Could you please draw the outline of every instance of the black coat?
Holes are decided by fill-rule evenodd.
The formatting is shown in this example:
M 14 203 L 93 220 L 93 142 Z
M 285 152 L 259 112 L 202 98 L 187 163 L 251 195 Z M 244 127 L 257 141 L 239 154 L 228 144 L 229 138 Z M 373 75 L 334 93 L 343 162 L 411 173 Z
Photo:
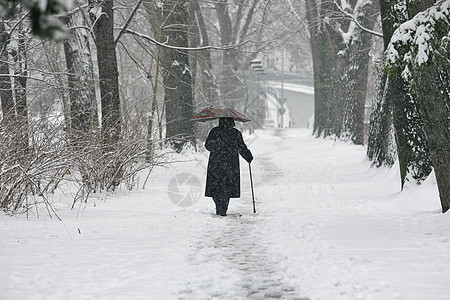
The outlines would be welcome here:
M 230 198 L 240 198 L 240 179 L 239 154 L 248 162 L 252 161 L 253 157 L 244 142 L 241 132 L 233 127 L 235 122 L 231 119 L 220 119 L 219 121 L 219 126 L 212 129 L 209 134 L 205 144 L 205 148 L 210 151 L 208 166 L 205 196 L 210 197 L 216 197 L 220 195 L 224 195 Z

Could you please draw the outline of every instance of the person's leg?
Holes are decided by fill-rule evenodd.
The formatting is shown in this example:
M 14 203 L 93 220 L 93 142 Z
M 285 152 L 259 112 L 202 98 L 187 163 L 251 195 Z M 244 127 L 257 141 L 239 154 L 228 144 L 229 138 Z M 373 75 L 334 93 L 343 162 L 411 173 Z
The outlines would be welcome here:
M 229 197 L 225 195 L 223 199 L 223 206 L 222 206 L 223 208 L 222 213 L 223 211 L 226 215 L 227 212 L 230 199 Z
M 217 198 L 219 205 L 218 204 L 219 208 L 218 213 L 223 216 L 226 216 L 227 211 L 229 202 L 229 198 L 230 199 L 226 193 L 223 193 Z
M 213 201 L 214 201 L 215 205 L 216 214 L 219 215 L 220 213 L 220 201 L 219 197 L 215 196 L 217 197 L 212 197 Z

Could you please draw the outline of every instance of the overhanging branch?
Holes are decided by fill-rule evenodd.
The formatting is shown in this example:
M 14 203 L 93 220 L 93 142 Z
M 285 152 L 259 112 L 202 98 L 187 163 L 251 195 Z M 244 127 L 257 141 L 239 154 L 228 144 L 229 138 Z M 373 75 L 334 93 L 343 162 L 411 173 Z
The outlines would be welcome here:
M 244 42 L 238 44 L 222 46 L 211 46 L 195 47 L 191 48 L 187 47 L 181 47 L 168 45 L 167 43 L 163 43 L 159 42 L 155 39 L 147 35 L 135 31 L 133 30 L 127 29 L 126 28 L 125 33 L 131 34 L 142 38 L 156 45 L 169 49 L 185 51 L 196 51 L 211 50 L 215 50 L 224 51 L 238 48 L 250 43 L 256 44 L 259 43 L 251 40 L 248 40 Z
M 362 30 L 366 32 L 374 35 L 379 37 L 383 37 L 383 34 L 372 30 L 367 28 L 366 28 L 359 23 L 353 15 L 345 11 L 336 1 L 337 0 L 332 0 L 334 4 L 343 15 L 351 21 L 355 23 L 356 27 L 357 26 Z

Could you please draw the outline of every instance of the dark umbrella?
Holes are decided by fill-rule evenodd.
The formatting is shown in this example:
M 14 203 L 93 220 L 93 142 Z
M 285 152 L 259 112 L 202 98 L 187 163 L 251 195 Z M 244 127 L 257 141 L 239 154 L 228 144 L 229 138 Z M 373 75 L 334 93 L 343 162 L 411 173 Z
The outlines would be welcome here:
M 217 119 L 222 118 L 232 118 L 237 121 L 246 122 L 251 120 L 242 114 L 232 109 L 226 108 L 214 108 L 210 107 L 205 109 L 204 109 L 193 117 L 192 121 L 200 121 L 205 122 L 205 121 Z

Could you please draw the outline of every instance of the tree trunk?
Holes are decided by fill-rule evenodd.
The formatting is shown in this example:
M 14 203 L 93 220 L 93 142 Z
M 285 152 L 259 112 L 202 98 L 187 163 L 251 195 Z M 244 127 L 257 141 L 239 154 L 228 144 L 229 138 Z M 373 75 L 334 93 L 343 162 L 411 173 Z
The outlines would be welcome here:
M 407 178 L 408 174 L 418 183 L 426 179 L 432 170 L 432 166 L 422 120 L 417 107 L 417 99 L 410 94 L 409 89 L 409 83 L 404 80 L 400 73 L 399 69 L 389 75 L 389 88 L 388 97 L 392 97 L 390 101 L 393 105 L 393 118 L 396 137 L 397 151 L 399 160 L 401 179 L 401 184 L 402 188 Z
M 442 64 L 440 70 L 433 62 L 429 67 L 423 68 L 419 75 L 420 81 L 420 86 L 416 89 L 424 121 L 424 127 L 426 134 L 439 191 L 442 209 L 443 214 L 450 209 L 450 164 L 449 160 L 450 146 L 449 121 L 450 89 L 450 77 L 449 64 Z M 447 51 L 447 58 L 450 62 L 450 56 Z
M 393 113 L 393 122 L 395 131 L 397 150 L 400 168 L 401 180 L 401 184 L 402 188 L 409 174 L 415 181 L 419 183 L 425 179 L 431 171 L 431 161 L 422 122 L 417 107 L 417 101 L 409 92 L 409 83 L 402 79 L 400 68 L 394 68 L 389 75 L 389 83 L 386 97 L 389 97 L 388 102 L 392 105 Z M 400 24 L 408 20 L 405 1 L 401 0 L 382 0 L 380 2 L 383 32 L 383 38 L 386 49 L 394 31 Z
M 237 109 L 237 105 L 242 96 L 244 89 L 235 72 L 235 59 L 236 57 L 234 49 L 230 49 L 222 52 L 222 64 L 220 73 L 217 75 L 219 76 L 218 83 L 220 91 L 220 102 L 219 106 L 225 106 L 230 108 Z M 230 45 L 236 42 L 236 33 L 234 36 L 233 24 L 229 13 L 227 1 L 221 0 L 215 6 L 218 20 L 220 27 L 220 31 L 221 45 Z M 240 19 L 235 21 L 240 22 Z
M 220 0 L 215 2 L 215 9 L 219 25 L 220 35 L 220 41 L 222 46 L 226 46 L 243 42 L 248 36 L 248 32 L 254 16 L 259 0 L 245 1 L 247 2 L 240 1 L 233 4 L 226 0 Z M 246 92 L 246 88 L 240 72 L 249 68 L 249 64 L 239 55 L 238 49 L 233 49 L 222 51 L 222 64 L 217 81 L 220 92 L 220 104 L 235 109 L 242 109 L 244 105 L 241 99 L 245 99 Z M 229 6 L 233 6 L 231 13 Z
M 184 51 L 164 48 L 162 53 L 163 79 L 165 91 L 166 127 L 166 137 L 173 148 L 177 151 L 181 151 L 186 144 L 194 144 L 194 124 L 190 120 L 193 115 L 192 76 L 190 69 L 188 52 Z M 173 46 L 184 47 L 188 47 L 188 33 L 187 29 L 188 21 L 188 0 L 170 0 L 164 1 L 164 9 L 165 23 L 162 29 L 162 35 L 168 37 L 168 43 Z
M 346 60 L 344 73 L 346 81 L 344 79 L 345 87 L 341 89 L 346 91 L 344 101 L 344 117 L 341 136 L 344 135 L 344 138 L 352 140 L 356 144 L 361 146 L 364 142 L 364 113 L 367 90 L 368 74 L 368 68 L 370 59 L 369 54 L 372 44 L 372 35 L 356 26 L 348 46 L 348 59 Z M 358 22 L 365 28 L 373 29 L 376 19 L 376 11 L 378 7 L 373 1 L 367 1 L 365 5 L 355 8 Z
M 15 56 L 15 94 L 16 102 L 17 120 L 19 131 L 17 134 L 17 141 L 20 146 L 23 150 L 26 156 L 29 146 L 28 123 L 27 96 L 27 80 L 28 70 L 26 46 L 26 40 L 25 36 L 20 35 L 18 38 L 17 50 L 17 54 Z
M 322 16 L 324 8 L 319 6 L 316 0 L 306 0 L 306 5 L 307 17 L 310 34 L 310 40 L 313 64 L 314 80 L 314 133 L 317 137 L 322 135 L 327 136 L 334 133 L 335 119 L 340 113 L 334 109 L 342 111 L 340 106 L 336 101 L 337 99 L 334 91 L 339 79 L 335 77 L 336 69 L 340 66 L 336 48 L 337 38 L 333 29 L 322 20 Z
M 80 139 L 87 139 L 98 126 L 98 117 L 97 106 L 93 76 L 93 66 L 90 49 L 88 32 L 84 29 L 74 28 L 77 27 L 86 26 L 83 17 L 81 13 L 77 13 L 65 18 L 64 22 L 70 30 L 67 38 L 64 42 L 64 50 L 68 75 L 68 79 L 70 106 L 70 136 L 73 142 L 80 142 Z
M 119 140 L 121 132 L 121 119 L 117 59 L 115 50 L 114 31 L 113 0 L 98 1 L 90 0 L 90 15 L 93 25 L 95 37 L 95 42 L 97 49 L 97 55 L 99 74 L 101 100 L 102 124 L 102 137 L 103 143 L 109 147 L 113 147 Z
M 392 96 L 389 94 L 392 89 L 389 85 L 389 80 L 387 72 L 384 68 L 385 62 L 384 57 L 381 63 L 381 72 L 378 76 L 376 88 L 376 96 L 372 107 L 369 131 L 369 136 L 367 153 L 370 160 L 378 167 L 383 165 L 392 166 L 395 161 L 393 150 L 394 148 L 396 152 L 396 141 L 393 126 Z M 404 12 L 394 10 L 394 1 L 388 1 L 384 0 L 380 2 L 380 9 L 382 20 L 383 39 L 385 52 L 395 29 L 399 24 L 397 19 L 401 16 L 404 16 Z
M 201 98 L 200 105 L 201 107 L 208 106 L 212 106 L 216 105 L 219 96 L 218 93 L 218 88 L 214 76 L 214 72 L 210 52 L 209 50 L 204 50 L 193 53 L 198 64 L 199 70 L 196 77 L 201 82 L 197 85 L 201 87 L 195 94 L 200 94 L 198 98 Z M 196 29 L 193 34 L 196 38 L 197 46 L 209 46 L 209 37 L 203 15 L 199 5 L 198 0 L 191 0 L 190 3 L 195 23 L 192 27 Z M 201 42 L 199 41 L 201 36 Z
M 416 96 L 423 122 L 433 167 L 435 172 L 443 214 L 450 209 L 450 162 L 449 158 L 450 148 L 449 117 L 450 109 L 450 53 L 448 48 L 434 49 L 433 58 L 430 58 L 427 64 L 419 68 L 419 74 L 416 75 L 417 81 L 413 83 L 411 89 L 414 96 Z M 408 3 L 408 15 L 412 19 L 416 14 L 433 6 L 434 0 L 421 0 Z M 448 25 L 446 30 L 442 30 L 442 35 L 436 38 L 442 41 L 448 33 Z
M 367 148 L 367 153 L 368 157 L 377 168 L 385 164 L 390 167 L 395 163 L 395 154 L 396 156 L 391 104 L 390 106 L 390 98 L 385 94 L 389 90 L 386 70 L 382 70 L 378 75 L 376 86 L 376 93 L 371 112 L 369 130 L 369 136 Z M 380 64 L 384 66 L 384 61 Z
M 6 127 L 11 126 L 15 119 L 15 113 L 12 86 L 10 75 L 9 61 L 8 57 L 7 46 L 9 43 L 8 37 L 8 33 L 5 27 L 4 21 L 0 21 L 0 82 L 0 94 L 2 110 L 3 118 L 2 124 Z

